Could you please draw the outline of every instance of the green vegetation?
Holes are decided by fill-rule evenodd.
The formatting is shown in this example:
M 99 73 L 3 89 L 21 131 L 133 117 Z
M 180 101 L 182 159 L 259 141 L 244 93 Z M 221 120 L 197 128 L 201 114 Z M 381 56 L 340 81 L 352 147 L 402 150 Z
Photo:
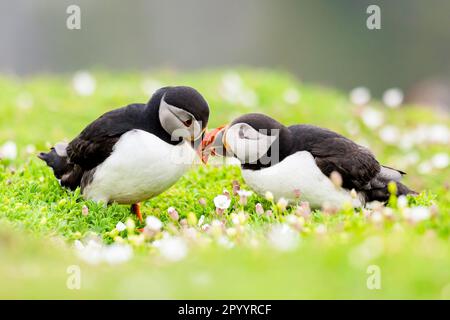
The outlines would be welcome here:
M 0 298 L 364 298 L 450 298 L 450 206 L 448 152 L 448 118 L 421 107 L 408 106 L 392 109 L 374 101 L 365 106 L 354 106 L 345 94 L 326 88 L 304 84 L 286 73 L 244 69 L 235 71 L 212 71 L 196 73 L 112 74 L 95 72 L 96 88 L 92 95 L 82 96 L 74 88 L 70 77 L 41 76 L 29 79 L 0 78 L 0 155 L 4 142 L 12 141 L 18 146 L 18 156 L 0 160 Z M 50 169 L 34 155 L 59 141 L 71 139 L 91 121 L 104 112 L 130 103 L 147 101 L 153 88 L 172 84 L 183 84 L 195 87 L 205 96 L 211 107 L 210 128 L 226 123 L 242 113 L 263 112 L 286 124 L 308 123 L 330 128 L 370 147 L 382 163 L 408 172 L 405 183 L 422 194 L 415 198 L 393 199 L 388 207 L 376 205 L 364 210 L 349 207 L 336 213 L 327 210 L 308 212 L 307 208 L 295 205 L 287 208 L 252 193 L 246 204 L 239 203 L 239 195 L 233 195 L 233 181 L 238 181 L 242 190 L 247 190 L 237 166 L 196 166 L 171 189 L 142 205 L 144 217 L 155 216 L 164 223 L 161 231 L 137 231 L 143 227 L 131 214 L 128 206 L 112 205 L 106 208 L 93 202 L 83 200 L 79 193 L 61 189 Z M 77 264 L 81 269 L 81 289 L 67 289 L 67 267 Z M 231 193 L 231 206 L 221 215 L 217 215 L 213 199 L 225 189 Z M 381 274 L 381 289 L 368 290 L 367 279 L 371 279 L 370 265 L 379 267 Z M 382 120 L 374 126 L 364 114 L 369 110 Z M 171 206 L 180 214 L 177 222 L 167 214 Z M 265 212 L 259 215 L 254 208 L 260 202 Z

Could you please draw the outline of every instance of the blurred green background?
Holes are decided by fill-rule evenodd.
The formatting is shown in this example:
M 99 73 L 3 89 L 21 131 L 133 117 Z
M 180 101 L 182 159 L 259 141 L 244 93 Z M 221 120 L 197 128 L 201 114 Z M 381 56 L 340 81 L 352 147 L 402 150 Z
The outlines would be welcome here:
M 0 72 L 22 75 L 68 72 L 95 67 L 111 70 L 141 71 L 164 67 L 179 70 L 244 65 L 282 69 L 297 75 L 300 79 L 346 90 L 362 85 L 368 87 L 378 98 L 389 87 L 400 87 L 410 100 L 448 106 L 450 102 L 450 15 L 450 2 L 441 0 L 420 1 L 416 0 L 381 1 L 355 0 L 281 0 L 216 1 L 202 0 L 183 1 L 169 0 L 138 0 L 125 4 L 119 0 L 39 0 L 19 0 L 0 2 L 0 44 Z M 66 9 L 71 3 L 81 7 L 81 30 L 67 30 L 66 25 Z M 381 7 L 381 30 L 368 30 L 366 26 L 367 8 L 371 3 Z

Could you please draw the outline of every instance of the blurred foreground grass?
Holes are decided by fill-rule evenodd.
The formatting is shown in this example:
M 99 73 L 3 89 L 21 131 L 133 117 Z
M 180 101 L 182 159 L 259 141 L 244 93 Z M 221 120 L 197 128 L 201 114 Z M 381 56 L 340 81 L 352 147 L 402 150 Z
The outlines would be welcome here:
M 17 158 L 0 160 L 0 298 L 450 298 L 450 197 L 447 184 L 450 171 L 448 164 L 448 118 L 421 107 L 403 106 L 397 109 L 388 108 L 375 101 L 363 106 L 352 105 L 345 94 L 325 88 L 303 84 L 286 73 L 246 69 L 234 71 L 222 70 L 194 73 L 116 74 L 98 73 L 83 76 L 74 83 L 71 77 L 42 76 L 29 79 L 0 78 L 0 148 L 7 141 L 12 141 L 18 148 Z M 104 112 L 134 102 L 145 102 L 157 87 L 173 84 L 194 86 L 207 98 L 211 108 L 210 127 L 220 125 L 245 112 L 264 112 L 286 124 L 309 123 L 330 128 L 370 147 L 382 163 L 407 171 L 405 182 L 415 190 L 424 191 L 417 200 L 409 199 L 409 206 L 361 211 L 350 209 L 333 214 L 317 211 L 308 216 L 295 215 L 295 206 L 283 211 L 265 199 L 252 194 L 246 206 L 240 206 L 236 196 L 222 219 L 215 214 L 213 199 L 225 189 L 231 192 L 233 180 L 238 180 L 245 190 L 238 167 L 196 167 L 168 191 L 144 204 L 144 216 L 154 215 L 164 222 L 163 232 L 145 239 L 131 227 L 124 231 L 114 230 L 118 222 L 126 223 L 131 217 L 127 206 L 113 205 L 107 208 L 82 200 L 79 194 L 62 190 L 48 168 L 35 157 L 36 150 L 46 150 L 50 144 L 74 137 L 84 126 Z M 72 247 L 75 239 L 86 245 L 90 239 L 105 244 L 120 244 L 132 247 L 132 254 L 121 265 L 115 260 L 93 264 L 92 256 L 79 258 Z M 186 243 L 187 257 L 175 262 L 164 259 L 155 243 L 168 235 L 175 236 Z M 81 267 L 81 290 L 69 290 L 66 285 L 68 277 L 67 268 L 73 264 Z M 368 268 L 373 264 L 381 270 L 381 290 L 368 290 Z M 173 206 L 190 227 L 171 222 L 166 209 Z M 256 202 L 273 211 L 273 216 L 255 214 Z M 415 220 L 412 207 L 420 206 L 429 216 Z M 288 233 L 272 232 L 272 227 L 281 224 L 290 228 Z M 224 223 L 218 230 L 213 229 L 218 220 Z M 87 206 L 89 213 L 82 215 L 82 206 Z M 198 221 L 202 215 L 204 220 L 201 226 Z

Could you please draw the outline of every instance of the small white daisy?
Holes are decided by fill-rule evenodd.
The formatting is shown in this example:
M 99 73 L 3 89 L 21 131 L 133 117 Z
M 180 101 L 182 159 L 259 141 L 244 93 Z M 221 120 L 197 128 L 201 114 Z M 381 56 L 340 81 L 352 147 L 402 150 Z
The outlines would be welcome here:
M 148 216 L 146 219 L 146 226 L 152 231 L 160 231 L 163 225 L 162 223 L 157 217 L 153 216 Z
M 15 142 L 11 141 L 7 141 L 0 149 L 0 159 L 3 158 L 3 159 L 14 160 L 17 158 L 18 152 L 17 146 Z
M 118 222 L 116 225 L 116 227 L 115 227 L 117 231 L 121 232 L 125 230 L 126 229 L 126 225 L 122 222 Z
M 383 93 L 383 95 L 382 100 L 385 105 L 391 108 L 396 108 L 402 104 L 404 96 L 402 90 L 398 88 L 392 88 L 387 90 Z
M 183 260 L 187 255 L 188 251 L 188 247 L 184 239 L 180 237 L 172 237 L 170 236 L 154 242 L 154 244 L 159 250 L 161 256 L 168 260 L 173 262 Z
M 223 195 L 219 195 L 214 198 L 214 203 L 216 208 L 224 210 L 228 209 L 231 203 L 231 201 L 227 196 Z
M 269 244 L 273 246 L 276 249 L 282 251 L 290 251 L 294 250 L 297 246 L 299 242 L 299 236 L 297 232 L 295 232 L 292 228 L 285 224 L 278 224 L 273 226 L 272 226 L 268 234 L 268 238 Z
M 371 97 L 370 91 L 368 88 L 364 87 L 357 87 L 353 89 L 352 89 L 349 95 L 350 100 L 353 104 L 358 105 L 364 105 L 368 103 L 370 101 Z
M 96 81 L 95 79 L 89 72 L 85 71 L 79 71 L 73 76 L 72 83 L 74 89 L 77 94 L 81 96 L 89 96 L 93 94 L 96 88 Z

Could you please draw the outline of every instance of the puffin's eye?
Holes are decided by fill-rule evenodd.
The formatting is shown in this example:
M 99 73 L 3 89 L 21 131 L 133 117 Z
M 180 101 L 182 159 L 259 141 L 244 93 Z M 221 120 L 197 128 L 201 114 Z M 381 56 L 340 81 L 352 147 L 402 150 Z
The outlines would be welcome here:
M 187 127 L 190 127 L 191 126 L 193 121 L 191 117 L 190 119 L 187 120 L 182 123 Z

